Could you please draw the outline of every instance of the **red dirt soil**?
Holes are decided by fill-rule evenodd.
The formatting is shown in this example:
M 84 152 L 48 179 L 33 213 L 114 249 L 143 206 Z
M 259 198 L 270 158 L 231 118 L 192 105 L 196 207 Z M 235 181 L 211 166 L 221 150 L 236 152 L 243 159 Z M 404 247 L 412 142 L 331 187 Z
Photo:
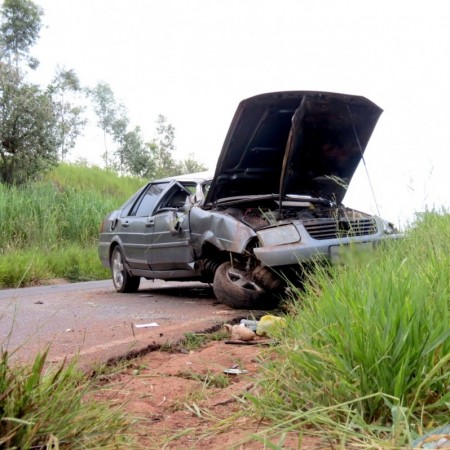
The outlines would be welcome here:
M 137 439 L 140 448 L 151 449 L 252 449 L 274 448 L 287 449 L 295 448 L 312 449 L 321 449 L 332 448 L 318 440 L 303 438 L 300 444 L 297 434 L 291 434 L 284 438 L 274 437 L 269 441 L 277 447 L 271 447 L 251 437 L 257 432 L 261 437 L 268 426 L 245 412 L 250 405 L 242 398 L 245 392 L 256 392 L 255 378 L 260 366 L 258 356 L 263 347 L 256 345 L 229 345 L 220 341 L 210 343 L 199 349 L 191 352 L 183 351 L 175 353 L 156 351 L 136 360 L 124 371 L 112 378 L 96 395 L 115 404 L 124 404 L 123 409 L 138 419 L 132 430 Z M 249 373 L 233 375 L 227 375 L 223 371 L 230 368 L 246 369 Z

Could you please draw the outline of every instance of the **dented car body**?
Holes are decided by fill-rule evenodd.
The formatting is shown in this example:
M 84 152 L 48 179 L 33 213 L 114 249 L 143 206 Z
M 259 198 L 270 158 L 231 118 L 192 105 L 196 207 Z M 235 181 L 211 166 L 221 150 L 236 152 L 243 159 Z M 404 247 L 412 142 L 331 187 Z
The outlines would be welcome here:
M 107 216 L 102 224 L 99 242 L 99 254 L 104 266 L 111 267 L 115 288 L 120 292 L 132 292 L 138 289 L 140 278 L 174 280 L 198 280 L 213 283 L 214 292 L 220 301 L 237 308 L 267 308 L 275 306 L 288 280 L 301 275 L 301 266 L 320 259 L 334 261 L 348 244 L 369 247 L 384 239 L 398 236 L 393 226 L 380 218 L 345 207 L 342 203 L 346 190 L 359 163 L 382 110 L 366 98 L 341 94 L 304 91 L 292 91 L 264 94 L 242 101 L 238 107 L 225 140 L 214 175 L 204 174 L 187 175 L 150 182 L 120 208 Z

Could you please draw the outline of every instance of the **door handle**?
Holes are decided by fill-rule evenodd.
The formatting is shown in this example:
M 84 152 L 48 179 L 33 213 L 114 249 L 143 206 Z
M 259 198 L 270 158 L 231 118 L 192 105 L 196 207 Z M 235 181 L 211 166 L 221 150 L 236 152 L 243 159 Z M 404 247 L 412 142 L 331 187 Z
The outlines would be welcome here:
M 130 224 L 128 220 L 122 222 L 122 227 L 128 227 Z
M 146 226 L 147 227 L 152 227 L 154 225 L 154 221 L 153 219 L 149 219 L 146 223 L 145 227 Z

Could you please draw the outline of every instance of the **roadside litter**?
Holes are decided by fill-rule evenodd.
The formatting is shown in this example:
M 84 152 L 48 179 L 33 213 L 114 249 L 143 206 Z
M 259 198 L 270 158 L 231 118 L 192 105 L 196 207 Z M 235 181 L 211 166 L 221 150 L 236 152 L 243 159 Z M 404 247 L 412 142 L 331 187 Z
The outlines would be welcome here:
M 265 337 L 270 337 L 270 329 L 277 326 L 285 326 L 285 320 L 281 317 L 270 315 L 265 315 L 260 318 L 260 320 L 254 320 L 242 319 L 239 325 L 235 325 L 225 324 L 223 327 L 229 336 L 229 340 L 225 340 L 225 344 L 248 345 L 272 345 L 275 341 L 266 339 L 259 339 Z
M 134 324 L 134 327 L 137 328 L 141 328 L 154 327 L 158 327 L 159 325 L 157 323 L 153 322 L 152 323 L 140 324 Z
M 248 370 L 244 369 L 234 368 L 228 368 L 230 369 L 225 369 L 222 371 L 226 374 L 233 375 L 244 374 L 248 373 Z
M 225 324 L 223 327 L 228 334 L 231 340 L 248 341 L 254 340 L 256 336 L 255 332 L 248 328 L 243 325 L 235 325 Z
M 285 319 L 277 316 L 270 315 L 266 315 L 261 317 L 257 325 L 256 334 L 259 336 L 266 336 L 270 335 L 271 328 L 279 326 L 284 326 L 286 323 Z
M 448 425 L 435 429 L 425 435 L 421 438 L 413 442 L 413 449 L 450 449 L 450 423 Z

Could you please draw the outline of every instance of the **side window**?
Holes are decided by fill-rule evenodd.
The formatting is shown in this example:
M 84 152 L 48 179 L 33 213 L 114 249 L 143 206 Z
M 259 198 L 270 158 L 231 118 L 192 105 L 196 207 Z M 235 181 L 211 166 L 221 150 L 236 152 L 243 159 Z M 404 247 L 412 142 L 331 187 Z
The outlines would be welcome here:
M 130 215 L 138 217 L 145 217 L 149 216 L 152 212 L 157 201 L 160 195 L 168 185 L 170 183 L 160 183 L 158 184 L 152 184 L 141 197 L 140 201 L 134 205 L 130 213 Z
M 180 184 L 175 184 L 166 194 L 159 205 L 158 210 L 166 208 L 170 208 L 177 209 L 183 207 L 186 203 L 187 198 L 191 195 L 191 191 L 189 189 L 188 185 L 181 186 Z
M 140 191 L 139 191 L 124 204 L 121 208 L 122 211 L 120 215 L 121 217 L 125 217 L 130 215 L 130 211 L 133 206 L 135 203 L 137 198 L 141 196 L 140 195 L 144 189 L 143 187 Z
M 181 183 L 181 184 L 184 188 L 190 192 L 190 194 L 195 195 L 196 193 L 196 184 L 192 183 Z

